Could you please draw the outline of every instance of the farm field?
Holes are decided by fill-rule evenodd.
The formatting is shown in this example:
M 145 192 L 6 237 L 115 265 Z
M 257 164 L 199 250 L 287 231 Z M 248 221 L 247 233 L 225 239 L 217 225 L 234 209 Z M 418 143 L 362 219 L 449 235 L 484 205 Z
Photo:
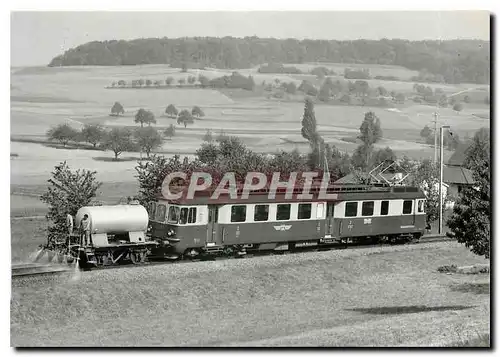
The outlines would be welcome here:
M 13 281 L 11 308 L 11 345 L 16 346 L 135 346 L 374 346 L 453 346 L 488 332 L 490 328 L 489 275 L 442 274 L 435 270 L 442 265 L 469 265 L 485 262 L 463 246 L 452 242 L 320 252 L 230 260 L 119 269 L 85 272 L 78 277 L 64 276 L 27 282 Z
M 48 68 L 40 67 L 11 69 L 11 153 L 19 155 L 11 160 L 11 182 L 21 185 L 39 185 L 45 183 L 55 165 L 66 159 L 72 168 L 86 168 L 98 171 L 98 178 L 105 182 L 134 182 L 136 159 L 140 153 L 123 153 L 122 157 L 132 159 L 111 163 L 112 152 L 58 149 L 39 143 L 19 142 L 19 140 L 43 140 L 46 132 L 53 125 L 66 122 L 77 128 L 87 123 L 99 123 L 108 127 L 121 126 L 137 126 L 133 121 L 134 113 L 142 107 L 153 111 L 157 119 L 157 127 L 163 129 L 176 121 L 163 115 L 167 104 L 174 104 L 180 109 L 189 109 L 198 104 L 207 115 L 186 128 L 177 125 L 176 136 L 165 142 L 158 152 L 168 155 L 193 155 L 202 142 L 202 138 L 208 128 L 216 135 L 222 128 L 226 134 L 239 136 L 253 150 L 264 153 L 273 153 L 279 150 L 298 150 L 306 153 L 310 147 L 300 134 L 303 103 L 271 100 L 260 97 L 232 95 L 226 91 L 170 88 L 158 89 L 105 89 L 112 81 L 138 79 L 164 79 L 168 76 L 178 78 L 201 74 L 211 78 L 232 72 L 212 69 L 202 70 L 193 70 L 183 73 L 164 65 L 144 65 L 146 66 Z M 435 107 L 408 103 L 394 108 L 378 108 L 316 104 L 315 110 L 319 131 L 327 141 L 337 146 L 340 150 L 353 151 L 358 144 L 342 140 L 356 137 L 365 113 L 371 109 L 380 117 L 384 136 L 378 147 L 390 147 L 398 154 L 420 159 L 433 157 L 433 147 L 423 144 L 419 134 L 424 125 L 430 124 Z M 470 105 L 459 114 L 447 108 L 440 108 L 440 119 L 462 137 L 467 134 L 471 136 L 480 127 L 489 126 L 489 120 L 477 116 L 489 115 L 489 107 L 482 105 Z M 272 81 L 280 75 L 256 73 L 257 68 L 239 71 L 254 76 L 255 82 L 259 84 L 261 80 Z M 125 109 L 125 115 L 117 118 L 108 116 L 111 106 L 116 101 L 122 103 Z M 371 75 L 386 75 L 395 71 L 401 76 L 405 69 L 388 66 L 377 66 L 381 73 Z M 413 82 L 398 82 L 393 85 L 406 85 L 413 86 Z M 339 71 L 339 64 L 326 64 L 333 69 Z M 391 91 L 391 81 L 384 81 L 384 86 Z M 284 75 L 282 81 L 291 81 L 292 77 Z M 460 85 L 451 89 L 460 91 L 465 85 Z M 445 158 L 449 157 L 450 152 L 445 152 Z

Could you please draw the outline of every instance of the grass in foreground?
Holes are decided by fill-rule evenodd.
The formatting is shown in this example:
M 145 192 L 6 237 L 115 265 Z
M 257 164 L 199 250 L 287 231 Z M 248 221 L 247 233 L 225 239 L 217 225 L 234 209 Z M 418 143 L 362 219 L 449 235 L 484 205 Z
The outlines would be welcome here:
M 453 347 L 472 348 L 478 348 L 491 347 L 490 342 L 490 335 L 489 333 L 487 334 L 480 334 L 475 338 L 450 344 L 450 345 L 446 347 Z

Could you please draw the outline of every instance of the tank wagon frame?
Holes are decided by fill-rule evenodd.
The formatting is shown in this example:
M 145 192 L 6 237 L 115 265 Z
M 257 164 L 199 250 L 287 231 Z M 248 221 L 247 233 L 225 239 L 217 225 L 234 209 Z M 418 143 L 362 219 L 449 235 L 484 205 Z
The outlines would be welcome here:
M 306 247 L 318 247 L 339 244 L 356 244 L 386 242 L 400 243 L 419 239 L 425 233 L 425 196 L 422 191 L 415 187 L 402 186 L 332 185 L 325 191 L 333 198 L 323 199 L 319 194 L 319 187 L 311 189 L 312 199 L 299 199 L 303 188 L 296 188 L 291 198 L 285 196 L 285 190 L 278 190 L 274 198 L 270 198 L 266 189 L 251 192 L 247 199 L 235 199 L 223 194 L 216 200 L 212 200 L 210 196 L 211 192 L 198 191 L 193 199 L 166 200 L 162 197 L 148 206 L 149 222 L 148 232 L 152 239 L 160 244 L 153 251 L 153 255 L 173 259 L 208 254 L 243 256 L 248 251 L 283 251 L 294 250 Z

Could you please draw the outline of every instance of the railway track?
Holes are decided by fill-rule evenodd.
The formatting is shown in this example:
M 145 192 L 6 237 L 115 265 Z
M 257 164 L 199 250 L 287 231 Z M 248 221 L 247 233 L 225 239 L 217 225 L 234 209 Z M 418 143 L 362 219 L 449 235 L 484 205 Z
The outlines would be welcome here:
M 12 265 L 12 277 L 17 278 L 47 275 L 51 275 L 74 271 L 74 263 L 65 265 L 47 265 L 36 263 L 29 263 L 25 264 Z M 339 245 L 331 245 L 323 247 L 305 247 L 295 251 L 272 252 L 254 252 L 248 253 L 245 257 L 249 258 L 261 256 L 275 255 L 302 254 L 317 251 L 339 250 L 358 249 L 365 249 L 377 247 L 388 247 L 396 245 L 404 245 L 402 244 L 375 244 L 353 245 Z M 171 261 L 160 259 L 152 259 L 142 264 L 132 264 L 114 265 L 94 268 L 91 270 L 125 269 L 134 267 L 149 266 L 172 264 L 181 264 L 192 263 L 202 261 L 215 260 L 238 259 L 233 257 L 215 256 L 211 257 L 187 259 Z M 435 243 L 454 240 L 445 236 L 434 235 L 421 238 L 418 242 L 406 243 L 406 245 L 412 245 L 424 243 Z
M 56 274 L 67 272 L 71 270 L 71 266 L 57 265 L 47 265 L 36 263 L 27 263 L 25 264 L 18 264 L 12 265 L 11 269 L 12 273 L 11 274 L 12 278 L 26 277 L 33 276 L 51 275 Z

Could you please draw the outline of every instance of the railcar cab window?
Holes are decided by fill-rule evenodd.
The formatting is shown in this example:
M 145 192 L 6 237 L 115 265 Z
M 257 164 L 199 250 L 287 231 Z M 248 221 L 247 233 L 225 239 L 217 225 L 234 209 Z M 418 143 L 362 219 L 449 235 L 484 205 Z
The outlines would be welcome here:
M 179 224 L 185 224 L 187 223 L 188 213 L 188 208 L 181 208 L 179 220 Z
M 358 202 L 346 202 L 345 207 L 345 217 L 355 217 L 357 216 L 357 212 Z
M 244 222 L 246 219 L 246 206 L 244 205 L 239 205 L 235 206 L 232 206 L 231 209 L 231 222 Z
M 188 219 L 188 223 L 195 223 L 196 221 L 196 215 L 197 211 L 196 207 L 191 207 L 190 209 L 189 207 Z
M 179 220 L 180 208 L 177 206 L 170 206 L 168 215 L 168 219 L 167 222 L 170 223 L 177 224 Z
M 298 219 L 310 219 L 311 217 L 311 212 L 312 208 L 310 207 L 313 206 L 309 203 L 305 204 L 299 204 L 298 207 Z
M 412 213 L 413 205 L 413 201 L 411 200 L 405 200 L 403 203 L 403 214 L 410 214 Z
M 368 201 L 362 203 L 362 216 L 372 216 L 374 211 L 374 201 Z
M 158 205 L 156 208 L 155 217 L 156 221 L 164 221 L 165 219 L 166 210 L 166 206 L 163 204 L 158 204 Z
M 426 201 L 422 200 L 419 200 L 418 203 L 418 211 L 419 213 L 423 213 L 424 211 L 424 202 Z
M 269 217 L 269 205 L 255 205 L 254 216 L 254 221 L 267 221 Z
M 155 220 L 156 203 L 156 202 L 152 201 L 154 202 L 150 202 L 149 207 L 149 218 L 153 220 L 154 218 Z
M 277 207 L 276 220 L 288 220 L 290 219 L 291 205 L 289 204 L 278 204 Z

